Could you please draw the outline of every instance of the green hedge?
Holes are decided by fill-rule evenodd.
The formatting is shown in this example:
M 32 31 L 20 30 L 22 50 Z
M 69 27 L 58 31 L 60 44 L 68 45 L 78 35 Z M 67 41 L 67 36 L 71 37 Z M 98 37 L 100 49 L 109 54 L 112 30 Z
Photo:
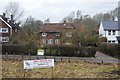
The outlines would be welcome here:
M 43 48 L 45 51 L 45 55 L 48 56 L 70 56 L 85 57 L 94 57 L 96 52 L 96 48 L 94 47 L 85 47 L 71 46 L 44 46 L 44 48 Z M 15 45 L 11 44 L 13 45 L 9 44 L 6 44 L 2 45 L 2 54 L 5 54 L 7 52 L 9 54 L 16 54 L 16 55 L 20 54 L 29 55 L 27 54 L 36 55 L 37 54 L 37 50 L 39 49 L 34 43 L 30 43 L 26 45 L 17 45 L 13 44 Z
M 2 54 L 6 54 L 6 52 L 9 54 L 16 54 L 17 55 L 22 54 L 26 55 L 31 54 L 32 55 L 36 55 L 37 51 L 38 48 L 36 47 L 34 43 L 28 43 L 30 44 L 23 45 L 9 44 L 3 44 L 2 47 Z
M 71 56 L 84 57 L 94 57 L 96 52 L 96 48 L 94 47 L 85 47 L 71 46 L 46 46 L 44 47 L 45 51 L 45 55 L 49 55 L 60 56 Z
M 102 52 L 108 55 L 118 58 L 120 58 L 120 44 L 114 44 L 104 43 L 100 43 L 98 47 L 98 51 Z

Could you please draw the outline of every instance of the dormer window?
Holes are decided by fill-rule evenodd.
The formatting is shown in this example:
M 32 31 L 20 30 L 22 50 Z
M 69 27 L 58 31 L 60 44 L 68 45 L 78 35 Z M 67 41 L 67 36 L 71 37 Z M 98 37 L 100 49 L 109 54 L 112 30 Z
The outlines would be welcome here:
M 42 36 L 47 36 L 47 33 L 42 33 Z
M 115 30 L 113 30 L 113 35 L 115 35 Z
M 111 30 L 108 30 L 108 35 L 111 35 Z

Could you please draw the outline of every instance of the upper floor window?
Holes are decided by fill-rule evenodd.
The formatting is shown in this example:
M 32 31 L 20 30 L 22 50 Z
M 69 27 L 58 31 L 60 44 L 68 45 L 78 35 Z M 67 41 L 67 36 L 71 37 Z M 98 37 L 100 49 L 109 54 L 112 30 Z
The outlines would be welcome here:
M 66 32 L 66 37 L 72 37 L 72 32 Z
M 47 33 L 42 33 L 42 36 L 47 36 Z
M 115 30 L 111 31 L 113 32 L 113 35 L 115 35 Z
M 111 30 L 108 30 L 108 35 L 111 35 Z
M 0 28 L 0 33 L 8 33 L 8 28 Z
M 59 36 L 60 36 L 60 33 L 57 33 L 54 35 Z

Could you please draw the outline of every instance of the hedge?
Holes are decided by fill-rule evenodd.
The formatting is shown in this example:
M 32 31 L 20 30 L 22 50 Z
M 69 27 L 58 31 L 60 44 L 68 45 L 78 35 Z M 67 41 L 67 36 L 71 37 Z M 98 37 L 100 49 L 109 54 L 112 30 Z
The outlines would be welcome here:
M 44 46 L 43 48 L 45 51 L 45 55 L 48 56 L 69 56 L 84 57 L 94 57 L 96 52 L 96 48 L 94 47 L 85 47 L 71 46 Z M 7 52 L 9 54 L 17 54 L 15 55 L 21 54 L 28 55 L 29 54 L 33 55 L 37 55 L 37 51 L 39 48 L 34 45 L 36 44 L 32 43 L 30 43 L 26 45 L 17 45 L 13 44 L 15 45 L 8 44 L 2 45 L 2 54 L 5 54 Z
M 113 57 L 120 58 L 120 44 L 114 44 L 104 43 L 100 43 L 97 49 L 98 49 L 98 51 L 102 52 Z
M 53 56 L 51 55 L 58 56 L 69 56 L 82 57 L 94 57 L 96 52 L 96 48 L 94 47 L 85 47 L 71 46 L 46 46 L 42 49 L 45 49 L 45 55 L 47 55 L 51 56 L 49 55 Z
M 36 55 L 37 51 L 38 48 L 36 47 L 34 43 L 30 43 L 30 44 L 23 45 L 9 44 L 3 44 L 2 47 L 2 54 L 6 54 L 6 52 L 9 54 L 14 54 L 19 55 L 23 54 L 26 55 L 31 54 L 32 55 Z

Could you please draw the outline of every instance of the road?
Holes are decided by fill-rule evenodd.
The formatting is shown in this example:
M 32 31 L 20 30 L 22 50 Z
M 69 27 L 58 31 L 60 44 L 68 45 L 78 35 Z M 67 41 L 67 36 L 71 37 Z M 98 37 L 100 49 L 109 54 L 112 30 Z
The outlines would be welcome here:
M 25 56 L 17 55 L 13 56 L 15 55 L 9 55 L 5 56 L 7 55 L 2 55 L 2 58 L 7 58 L 14 59 L 12 58 L 18 59 L 22 59 L 27 60 L 32 59 L 30 60 L 43 59 L 55 59 L 56 62 L 65 61 L 72 61 L 70 62 L 75 61 L 84 61 L 91 62 L 104 63 L 113 63 L 117 64 L 120 63 L 120 60 L 113 58 L 107 58 L 109 57 L 105 58 L 100 58 L 98 55 L 96 58 L 82 57 L 62 57 L 62 58 L 59 56 L 35 56 L 23 55 Z

